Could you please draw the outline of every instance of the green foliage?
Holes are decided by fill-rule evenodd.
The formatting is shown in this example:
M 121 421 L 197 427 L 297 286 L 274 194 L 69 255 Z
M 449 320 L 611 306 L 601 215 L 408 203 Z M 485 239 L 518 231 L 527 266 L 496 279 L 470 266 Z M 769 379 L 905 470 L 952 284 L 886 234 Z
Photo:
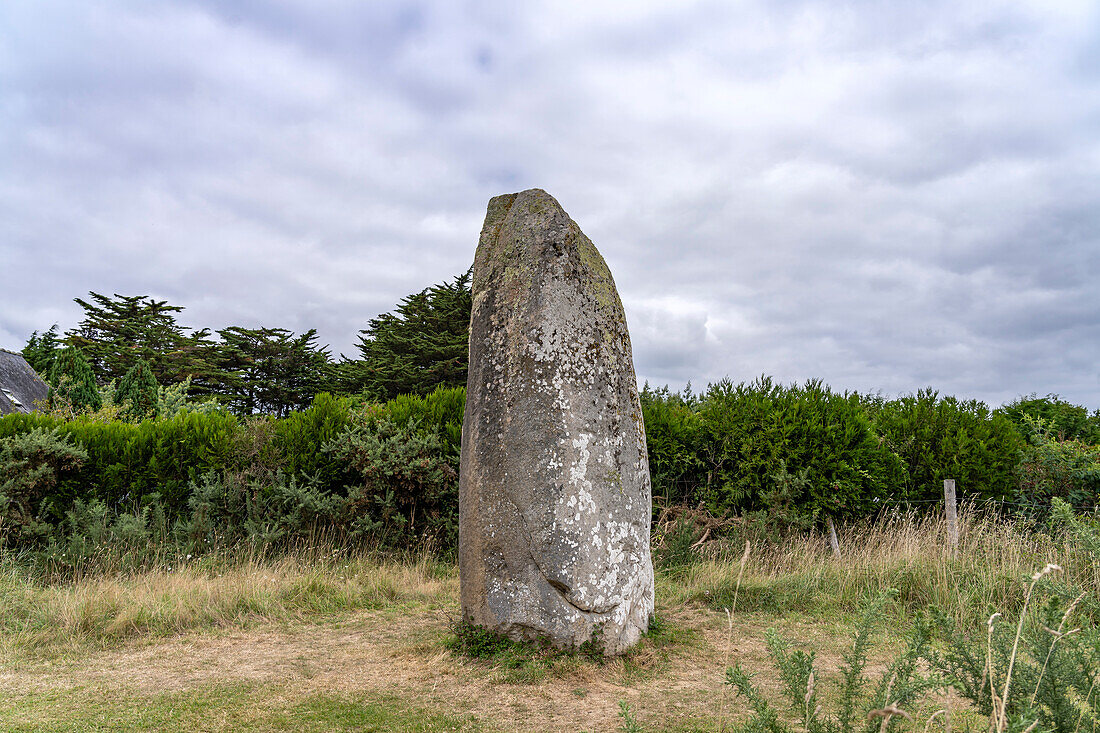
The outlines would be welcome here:
M 643 733 L 644 729 L 637 721 L 629 704 L 622 700 L 618 702 L 619 708 L 619 716 L 623 720 L 619 730 L 623 733 Z
M 752 383 L 733 384 L 727 380 L 709 386 L 698 411 L 702 424 L 702 456 L 708 472 L 702 496 L 712 511 L 719 513 L 767 508 L 767 502 L 780 498 L 792 508 L 792 515 L 811 519 L 820 515 L 861 515 L 874 511 L 891 486 L 901 482 L 901 463 L 877 438 L 857 394 L 836 394 L 816 380 L 801 386 L 779 386 L 764 376 Z M 789 477 L 792 470 L 798 479 L 777 487 L 777 482 Z
M 1045 430 L 1052 434 L 1052 438 L 1061 441 L 1080 441 L 1085 443 L 1100 444 L 1100 409 L 1090 415 L 1085 407 L 1072 404 L 1062 399 L 1056 394 L 1049 394 L 1043 397 L 1032 394 L 1026 397 L 1022 396 L 996 410 L 998 414 L 1002 415 L 1012 422 L 1021 434 L 1028 435 L 1033 431 L 1037 421 L 1041 421 Z
M 49 376 L 49 381 L 53 388 L 51 396 L 55 395 L 64 400 L 76 410 L 86 410 L 95 411 L 102 407 L 103 401 L 98 389 L 92 369 L 82 350 L 76 347 L 69 347 L 57 352 Z
M 0 439 L 0 546 L 37 540 L 48 531 L 49 525 L 44 521 L 49 513 L 51 493 L 62 477 L 75 471 L 87 460 L 87 453 L 69 440 L 67 436 L 42 428 Z
M 1067 568 L 1090 571 L 1100 565 L 1100 523 L 1095 514 L 1090 517 L 1080 516 L 1069 503 L 1057 498 L 1052 499 L 1049 527 L 1052 533 L 1070 553 L 1076 568 Z
M 703 424 L 697 410 L 700 401 L 691 393 L 690 384 L 683 393 L 671 393 L 667 387 L 652 390 L 647 383 L 641 391 L 640 395 L 654 497 L 661 499 L 666 506 L 677 503 L 689 503 L 696 499 L 695 489 L 706 484 L 706 471 L 702 453 Z
M 159 386 L 146 361 L 139 358 L 118 384 L 114 394 L 114 404 L 122 407 L 121 418 L 139 422 L 148 417 L 156 417 L 158 408 Z
M 1096 508 L 1100 499 L 1100 445 L 1090 445 L 1074 439 L 1058 439 L 1062 433 L 1056 432 L 1048 421 L 1025 414 L 1022 418 L 1022 423 L 1029 438 L 1028 444 L 1022 450 L 1016 472 L 1018 502 L 1035 505 L 1040 510 L 1048 506 L 1053 498 L 1062 499 L 1078 511 L 1088 511 Z
M 214 390 L 232 410 L 241 415 L 270 414 L 284 417 L 296 410 L 304 410 L 327 383 L 330 364 L 327 348 L 318 347 L 315 328 L 296 336 L 290 331 L 280 328 L 249 329 L 234 326 L 217 331 L 222 340 L 214 359 L 220 374 L 220 385 Z
M 439 387 L 464 387 L 467 379 L 469 326 L 471 310 L 470 271 L 449 282 L 432 286 L 402 299 L 393 312 L 382 314 L 370 321 L 368 327 L 360 332 L 360 360 L 343 362 L 339 369 L 341 391 L 348 393 L 363 393 L 373 400 L 389 400 L 404 394 L 425 394 Z
M 1010 731 L 1032 730 L 1035 722 L 1038 730 L 1060 733 L 1094 730 L 1100 721 L 1100 631 L 1089 619 L 1078 616 L 1079 599 L 1069 601 L 1043 582 L 1047 597 L 1032 614 L 1025 607 L 1019 619 L 1010 623 L 998 613 L 990 618 L 987 632 L 976 638 L 958 629 L 946 614 L 938 613 L 936 617 L 947 647 L 942 654 L 930 655 L 932 661 L 957 691 L 984 715 L 1006 720 Z M 1032 585 L 1041 580 L 1042 573 L 1037 573 Z
M 378 409 L 377 417 L 386 417 L 399 426 L 415 425 L 419 432 L 436 436 L 439 440 L 443 451 L 446 455 L 457 459 L 460 451 L 462 426 L 466 397 L 466 387 L 449 387 L 440 386 L 430 393 L 423 395 L 401 395 L 387 402 Z
M 40 414 L 10 415 L 0 419 L 0 438 L 29 432 L 36 428 L 51 430 L 79 445 L 87 454 L 87 459 L 80 468 L 61 477 L 50 493 L 50 522 L 59 523 L 76 497 L 87 501 L 98 499 L 113 507 L 140 506 L 144 498 L 155 493 L 161 496 L 170 515 L 177 516 L 187 507 L 188 487 L 191 480 L 212 468 L 219 470 L 232 465 L 234 440 L 238 425 L 236 418 L 222 411 L 206 414 L 184 411 L 166 420 L 148 420 L 138 424 L 117 421 L 103 422 L 84 417 L 67 421 Z
M 219 411 L 221 407 L 217 402 L 211 399 L 198 401 L 190 399 L 191 378 L 187 377 L 184 381 L 168 386 L 159 386 L 157 392 L 156 416 L 161 419 L 169 419 L 184 411 L 208 414 Z
M 811 482 L 808 477 L 809 468 L 805 467 L 796 474 L 790 473 L 787 468 L 786 461 L 781 459 L 777 471 L 770 477 L 771 481 L 770 486 L 761 492 L 762 509 L 746 513 L 746 518 L 750 527 L 770 537 L 777 537 L 791 530 L 804 531 L 811 529 L 815 519 L 813 515 L 801 509 L 798 503 L 799 497 L 806 495 L 811 488 Z
M 815 652 L 792 649 L 792 644 L 772 630 L 766 633 L 768 651 L 779 673 L 787 710 L 779 709 L 753 682 L 754 675 L 738 664 L 726 671 L 726 683 L 748 702 L 753 717 L 735 729 L 749 733 L 792 733 L 797 730 L 813 733 L 843 733 L 891 730 L 903 715 L 890 710 L 906 711 L 936 684 L 921 673 L 919 664 L 929 650 L 929 626 L 922 616 L 917 617 L 903 650 L 888 663 L 875 682 L 866 673 L 869 642 L 875 623 L 890 595 L 881 594 L 864 599 L 851 648 L 844 653 L 835 714 L 822 710 L 828 698 L 821 693 L 822 678 L 815 668 Z
M 58 325 L 55 324 L 40 334 L 34 331 L 21 351 L 22 356 L 39 375 L 44 377 L 50 374 L 58 351 L 63 347 L 58 335 Z
M 345 429 L 352 419 L 351 403 L 349 399 L 337 397 L 327 393 L 321 393 L 315 396 L 309 408 L 299 412 L 292 412 L 284 419 L 272 422 L 272 446 L 278 456 L 278 467 L 299 479 L 314 480 L 326 489 L 332 491 L 342 491 L 344 486 L 351 478 L 349 467 L 334 461 L 323 449 Z
M 134 513 L 114 513 L 103 501 L 76 499 L 66 512 L 59 536 L 60 540 L 47 553 L 56 565 L 75 568 L 91 561 L 100 553 L 109 548 L 112 552 L 142 556 L 163 546 L 169 538 L 169 522 L 157 495 L 152 495 L 150 503 Z
M 443 546 L 452 547 L 457 536 L 457 459 L 443 454 L 438 437 L 417 432 L 415 423 L 401 427 L 387 418 L 351 423 L 323 448 L 358 474 L 359 483 L 348 487 L 348 510 L 353 518 L 349 526 L 354 533 L 374 533 L 384 545 L 413 540 L 438 539 Z
M 520 642 L 514 641 L 503 635 L 486 628 L 472 624 L 465 619 L 455 625 L 453 635 L 447 641 L 448 648 L 464 656 L 474 659 L 485 660 L 500 656 L 518 647 L 525 647 L 529 642 Z
M 943 479 L 956 479 L 962 497 L 1004 500 L 1011 498 L 1015 489 L 1014 471 L 1023 441 L 1008 419 L 990 411 L 985 404 L 974 400 L 960 401 L 953 397 L 941 397 L 935 390 L 925 389 L 913 395 L 879 403 L 874 412 L 874 426 L 886 446 L 904 461 L 905 472 L 894 497 L 903 500 L 937 500 L 942 498 Z
M 84 310 L 84 317 L 76 328 L 66 332 L 65 341 L 85 351 L 99 384 L 121 379 L 140 359 L 146 361 L 158 383 L 169 384 L 181 381 L 189 376 L 205 388 L 211 377 L 210 353 L 213 346 L 207 330 L 192 331 L 176 322 L 176 315 L 184 309 L 146 296 L 123 296 L 115 294 L 113 298 L 90 291 L 88 300 L 74 299 Z
M 300 482 L 279 472 L 272 481 L 263 485 L 242 482 L 231 475 L 210 471 L 192 484 L 188 500 L 189 516 L 179 525 L 178 532 L 196 552 L 244 541 L 265 547 L 285 548 L 295 542 L 336 527 L 345 511 L 346 499 L 322 491 L 314 484 Z

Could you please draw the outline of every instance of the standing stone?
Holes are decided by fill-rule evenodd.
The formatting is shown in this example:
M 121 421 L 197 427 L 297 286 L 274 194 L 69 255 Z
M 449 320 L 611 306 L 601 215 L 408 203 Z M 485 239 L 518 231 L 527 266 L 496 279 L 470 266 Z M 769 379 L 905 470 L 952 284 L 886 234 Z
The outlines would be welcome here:
M 619 654 L 637 641 L 653 617 L 654 597 L 650 544 L 651 491 L 645 436 L 625 315 L 610 272 L 597 249 L 553 198 L 539 188 L 491 199 L 473 266 L 469 377 L 461 450 L 459 555 L 463 619 L 518 640 L 546 638 L 560 648 L 595 641 L 606 654 Z

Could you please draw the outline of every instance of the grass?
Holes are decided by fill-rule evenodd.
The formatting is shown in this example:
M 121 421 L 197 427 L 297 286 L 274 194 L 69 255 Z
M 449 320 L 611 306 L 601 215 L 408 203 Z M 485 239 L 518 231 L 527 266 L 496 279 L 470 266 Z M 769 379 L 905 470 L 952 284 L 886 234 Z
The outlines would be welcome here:
M 269 559 L 247 556 L 237 560 L 224 553 L 172 566 L 126 572 L 106 570 L 71 582 L 47 582 L 11 562 L 0 563 L 0 649 L 69 646 L 76 644 L 110 644 L 129 638 L 167 636 L 195 629 L 246 626 L 258 623 L 314 618 L 353 610 L 417 605 L 436 606 L 455 596 L 458 581 L 456 569 L 425 554 L 403 560 L 384 559 L 372 554 L 351 555 L 310 551 Z
M 946 522 L 941 518 L 901 514 L 882 521 L 856 523 L 840 529 L 841 559 L 833 558 L 825 535 L 804 535 L 754 546 L 739 584 L 741 546 L 715 547 L 706 558 L 660 576 L 660 591 L 672 604 L 697 603 L 719 610 L 733 606 L 735 593 L 737 610 L 820 615 L 853 613 L 864 595 L 895 588 L 899 593 L 889 609 L 901 620 L 932 605 L 941 608 L 967 628 L 979 628 L 995 609 L 1008 614 L 1022 608 L 1027 584 L 1021 581 L 1050 561 L 1067 568 L 1067 577 L 1078 587 L 1100 598 L 1100 567 L 1071 542 L 1062 543 L 1018 523 L 968 512 L 959 517 L 959 552 L 953 556 L 947 544 Z
M 591 642 L 572 649 L 556 649 L 545 643 L 512 640 L 500 634 L 460 621 L 453 626 L 445 641 L 445 647 L 457 655 L 478 662 L 483 669 L 492 671 L 495 681 L 513 684 L 534 684 L 549 678 L 566 678 L 601 673 L 628 682 L 657 674 L 670 660 L 670 654 L 678 647 L 687 647 L 699 641 L 699 631 L 656 615 L 640 641 L 624 654 L 608 658 Z
M 657 573 L 658 621 L 641 644 L 624 657 L 607 660 L 578 651 L 567 653 L 456 631 L 458 580 L 456 567 L 425 554 L 398 558 L 311 546 L 277 557 L 227 551 L 144 566 L 105 561 L 68 576 L 31 569 L 13 557 L 0 560 L 0 729 L 23 730 L 493 730 L 534 729 L 606 730 L 628 725 L 619 702 L 627 706 L 630 725 L 647 730 L 712 730 L 744 720 L 745 707 L 725 692 L 722 672 L 735 661 L 756 672 L 762 692 L 774 695 L 781 685 L 763 644 L 767 628 L 775 627 L 803 649 L 817 651 L 823 675 L 837 668 L 862 596 L 892 587 L 899 591 L 887 605 L 888 629 L 875 637 L 884 649 L 898 642 L 917 612 L 938 604 L 965 630 L 983 630 L 992 609 L 1010 616 L 1023 609 L 1032 573 L 1051 562 L 1066 568 L 1059 575 L 1097 597 L 1100 568 L 1078 545 L 1014 524 L 964 513 L 957 557 L 948 552 L 943 521 L 910 516 L 839 527 L 842 558 L 834 559 L 824 536 L 753 542 L 746 557 L 742 540 L 695 549 L 703 557 Z M 723 608 L 735 607 L 728 624 Z
M 7 695 L 0 699 L 0 720 L 4 730 L 41 732 L 120 730 L 196 731 L 240 730 L 263 731 L 445 731 L 478 730 L 481 726 L 470 716 L 441 714 L 418 707 L 409 707 L 392 695 L 353 695 L 313 694 L 297 700 L 286 700 L 278 686 L 234 683 L 210 685 L 182 691 L 149 695 L 106 695 L 94 688 L 30 695 Z
M 395 560 L 368 553 L 358 555 L 313 546 L 276 558 L 222 551 L 196 559 L 177 558 L 153 567 L 128 568 L 107 562 L 67 580 L 33 572 L 11 558 L 0 559 L 0 648 L 112 643 L 129 638 L 173 635 L 193 629 L 228 627 L 284 620 L 294 621 L 355 610 L 413 605 L 438 606 L 453 601 L 458 581 L 456 568 L 426 554 Z M 899 592 L 891 610 L 901 618 L 936 604 L 966 627 L 977 628 L 994 609 L 1008 614 L 1022 607 L 1026 584 L 1019 581 L 1049 562 L 1058 563 L 1079 587 L 1100 597 L 1100 566 L 1068 544 L 1058 544 L 1051 537 L 999 519 L 964 513 L 960 518 L 960 547 L 956 558 L 948 551 L 943 520 L 902 515 L 877 523 L 860 523 L 841 528 L 842 559 L 833 559 L 824 536 L 810 535 L 754 545 L 743 567 L 739 561 L 743 549 L 714 544 L 708 558 L 658 573 L 658 594 L 669 608 L 692 604 L 719 610 L 735 606 L 741 612 L 822 614 L 852 614 L 864 594 L 894 588 Z

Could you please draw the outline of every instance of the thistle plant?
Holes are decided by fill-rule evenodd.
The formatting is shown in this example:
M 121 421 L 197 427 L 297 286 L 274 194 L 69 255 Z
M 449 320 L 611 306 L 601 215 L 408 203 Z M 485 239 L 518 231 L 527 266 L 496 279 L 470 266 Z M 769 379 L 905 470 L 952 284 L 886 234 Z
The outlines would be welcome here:
M 989 719 L 989 730 L 999 733 L 1014 733 L 1026 731 L 1056 733 L 1093 733 L 1100 725 L 1100 691 L 1096 688 L 1100 673 L 1100 632 L 1091 620 L 1080 612 L 1084 593 L 1068 600 L 1047 577 L 1061 572 L 1060 566 L 1049 564 L 1031 577 L 1025 604 L 1015 624 L 1009 623 L 997 612 L 989 618 L 984 636 L 976 639 L 960 632 L 945 613 L 936 613 L 936 624 L 942 629 L 947 645 L 943 653 L 930 655 L 930 660 L 946 677 L 947 681 Z M 1031 608 L 1036 589 L 1045 595 L 1045 600 Z
M 748 702 L 753 716 L 737 729 L 749 733 L 853 733 L 857 731 L 875 732 L 893 730 L 899 721 L 911 719 L 910 710 L 937 682 L 921 673 L 918 662 L 928 654 L 929 625 L 923 616 L 918 616 L 902 650 L 885 668 L 876 680 L 869 677 L 866 670 L 871 637 L 877 619 L 895 591 L 889 591 L 863 600 L 851 647 L 843 654 L 836 712 L 825 711 L 819 687 L 821 677 L 815 667 L 815 653 L 792 649 L 791 643 L 772 630 L 766 633 L 767 648 L 780 676 L 786 709 L 777 708 L 753 682 L 753 676 L 738 664 L 726 671 L 726 683 Z

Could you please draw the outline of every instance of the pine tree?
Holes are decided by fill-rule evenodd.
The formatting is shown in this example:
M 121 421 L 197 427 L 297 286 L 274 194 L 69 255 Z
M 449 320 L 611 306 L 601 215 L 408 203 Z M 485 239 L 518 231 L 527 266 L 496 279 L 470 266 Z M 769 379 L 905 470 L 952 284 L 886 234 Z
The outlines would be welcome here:
M 468 366 L 468 343 L 471 308 L 470 271 L 449 282 L 432 286 L 402 299 L 394 311 L 382 314 L 370 321 L 368 328 L 361 331 L 359 342 L 360 360 L 346 360 L 338 366 L 339 390 L 346 393 L 363 393 L 374 400 L 388 400 L 405 393 L 426 394 L 440 386 L 465 386 Z
M 84 319 L 75 328 L 65 333 L 65 341 L 84 350 L 99 384 L 122 378 L 141 359 L 146 361 L 154 377 L 160 384 L 169 385 L 191 377 L 197 393 L 208 392 L 218 376 L 211 368 L 210 362 L 215 346 L 209 339 L 208 329 L 193 331 L 177 323 L 176 315 L 184 309 L 146 296 L 124 296 L 115 294 L 113 298 L 90 291 L 90 301 L 74 299 L 85 311 Z
M 158 401 L 158 384 L 145 360 L 139 358 L 135 364 L 119 382 L 114 395 L 115 404 L 123 407 L 122 417 L 136 421 L 139 421 L 147 417 L 156 417 Z
M 49 375 L 58 352 L 63 347 L 58 337 L 58 325 L 55 324 L 40 334 L 36 331 L 33 332 L 27 343 L 21 351 L 21 353 L 30 366 L 40 375 Z
M 315 328 L 297 336 L 290 330 L 279 328 L 249 329 L 234 326 L 217 331 L 222 340 L 215 365 L 221 370 L 223 382 L 216 391 L 233 411 L 245 415 L 260 413 L 284 416 L 291 411 L 307 408 L 317 392 L 325 390 L 330 369 L 328 347 L 318 348 Z
M 58 352 L 49 374 L 49 382 L 54 389 L 50 391 L 68 401 L 75 410 L 97 411 L 102 407 L 102 399 L 98 390 L 93 372 L 82 350 L 76 347 L 68 347 Z

